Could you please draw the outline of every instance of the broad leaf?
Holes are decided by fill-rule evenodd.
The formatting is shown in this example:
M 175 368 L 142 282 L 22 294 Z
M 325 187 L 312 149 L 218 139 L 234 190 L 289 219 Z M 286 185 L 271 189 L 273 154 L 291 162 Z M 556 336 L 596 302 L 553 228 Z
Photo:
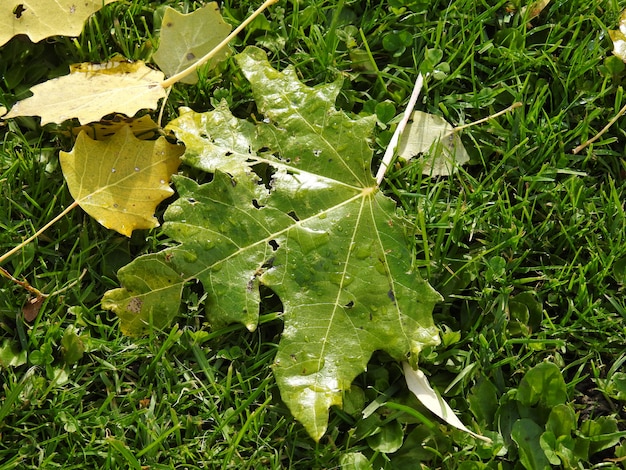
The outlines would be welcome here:
M 58 35 L 69 36 L 77 36 L 81 33 L 84 23 L 90 15 L 101 9 L 106 4 L 111 3 L 117 0 L 32 0 L 28 1 L 20 0 L 1 0 L 0 5 L 0 47 L 14 36 L 20 34 L 27 34 L 33 42 L 37 42 L 47 37 Z
M 431 176 L 447 176 L 454 173 L 459 166 L 469 161 L 469 155 L 465 149 L 458 134 L 454 133 L 454 128 L 441 117 L 419 111 L 415 111 L 412 116 L 412 121 L 408 124 L 403 133 L 398 146 L 398 157 L 408 160 L 421 155 L 422 173 Z
M 153 215 L 157 205 L 166 198 L 171 196 L 173 192 L 169 185 L 170 176 L 178 169 L 182 147 L 168 143 L 165 138 L 161 137 L 155 141 L 143 141 L 135 138 L 130 128 L 125 126 L 111 138 L 104 141 L 96 141 L 91 139 L 83 132 L 79 135 L 71 152 L 60 152 L 60 159 L 62 170 L 72 196 L 83 209 L 105 227 L 113 229 L 129 237 L 134 229 L 158 227 L 158 221 Z
M 189 67 L 210 51 L 229 35 L 232 27 L 224 22 L 217 6 L 217 2 L 212 2 L 189 14 L 183 14 L 169 7 L 166 8 L 162 23 L 159 47 L 152 58 L 162 71 L 169 77 Z M 228 50 L 224 47 L 209 63 L 210 68 L 226 57 Z M 196 72 L 180 80 L 184 83 L 195 84 L 198 78 Z
M 215 173 L 212 183 L 200 185 L 184 177 L 173 178 L 180 197 L 164 214 L 164 233 L 181 244 L 158 253 L 141 257 L 118 272 L 123 288 L 107 292 L 101 304 L 121 316 L 123 331 L 139 335 L 150 325 L 161 327 L 177 314 L 183 285 L 199 279 L 207 293 L 206 312 L 214 325 L 239 321 L 251 330 L 257 326 L 261 285 L 271 288 L 283 302 L 285 326 L 275 360 L 274 373 L 284 401 L 314 439 L 320 439 L 327 426 L 329 406 L 341 404 L 342 394 L 365 368 L 373 351 L 384 350 L 399 361 L 409 357 L 414 364 L 421 349 L 439 341 L 430 312 L 440 297 L 412 268 L 405 221 L 397 216 L 394 202 L 380 192 L 370 171 L 372 152 L 367 143 L 375 118 L 353 119 L 332 107 L 341 83 L 310 88 L 300 83 L 293 68 L 281 73 L 271 68 L 263 51 L 250 47 L 236 58 L 251 84 L 258 109 L 265 119 L 255 124 L 235 119 L 225 106 L 202 115 L 187 112 L 171 125 L 186 146 L 185 162 Z
M 512 438 L 518 446 L 519 456 L 519 460 L 526 470 L 547 470 L 551 469 L 550 463 L 543 450 L 540 443 L 540 439 L 543 429 L 537 424 L 533 420 L 524 418 L 516 421 L 513 426 L 511 433 Z
M 83 63 L 72 66 L 70 74 L 34 86 L 31 90 L 33 96 L 16 103 L 11 110 L 3 119 L 13 118 L 19 116 L 41 116 L 41 124 L 52 123 L 60 123 L 76 117 L 83 124 L 98 121 L 105 115 L 116 112 L 132 116 L 142 108 L 155 109 L 159 100 L 165 96 L 165 89 L 161 86 L 164 76 L 162 72 L 153 70 L 140 61 L 132 62 L 117 58 L 106 63 L 99 64 Z

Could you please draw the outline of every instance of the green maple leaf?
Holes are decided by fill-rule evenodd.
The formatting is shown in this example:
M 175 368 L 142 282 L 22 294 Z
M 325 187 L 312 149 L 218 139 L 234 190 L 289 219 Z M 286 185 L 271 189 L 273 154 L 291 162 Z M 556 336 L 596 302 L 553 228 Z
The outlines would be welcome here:
M 120 315 L 123 329 L 135 335 L 150 324 L 162 326 L 176 316 L 183 284 L 198 279 L 207 293 L 206 311 L 213 324 L 241 322 L 251 330 L 257 326 L 261 285 L 271 288 L 283 301 L 285 326 L 275 359 L 274 372 L 284 401 L 314 439 L 319 440 L 327 428 L 329 406 L 341 404 L 342 393 L 365 368 L 373 352 L 382 349 L 400 361 L 410 355 L 413 361 L 424 346 L 438 343 L 438 336 L 430 313 L 440 297 L 412 268 L 411 255 L 407 248 L 405 221 L 396 215 L 394 202 L 380 192 L 370 170 L 372 151 L 367 143 L 374 123 L 373 118 L 352 119 L 333 107 L 341 83 L 309 88 L 300 82 L 292 68 L 280 73 L 271 67 L 262 51 L 251 47 L 236 57 L 252 87 L 259 111 L 266 119 L 256 124 L 236 119 L 224 105 L 206 114 L 187 111 L 170 126 L 187 146 L 184 162 L 216 174 L 212 183 L 201 185 L 181 176 L 174 179 L 180 198 L 165 213 L 163 231 L 181 244 L 140 258 L 118 272 L 123 288 L 107 292 L 102 305 Z M 253 170 L 270 167 L 271 178 L 262 180 Z

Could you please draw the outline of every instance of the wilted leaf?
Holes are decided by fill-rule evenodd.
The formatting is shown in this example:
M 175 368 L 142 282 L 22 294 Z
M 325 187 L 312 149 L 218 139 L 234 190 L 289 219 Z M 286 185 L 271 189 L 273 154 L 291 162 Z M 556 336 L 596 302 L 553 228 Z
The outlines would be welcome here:
M 173 194 L 173 190 L 169 187 L 170 176 L 177 170 L 182 152 L 182 147 L 168 143 L 165 138 L 161 137 L 155 141 L 143 141 L 135 138 L 129 127 L 125 126 L 111 138 L 104 141 L 94 141 L 81 132 L 71 152 L 60 152 L 60 159 L 62 170 L 72 196 L 83 209 L 105 227 L 113 229 L 129 237 L 134 229 L 150 228 L 158 226 L 158 221 L 153 215 L 157 205 L 163 200 Z
M 618 30 L 609 30 L 609 35 L 613 43 L 614 47 L 613 54 L 620 58 L 622 61 L 626 62 L 626 9 L 621 13 L 619 21 Z
M 441 117 L 419 111 L 415 111 L 409 123 L 402 134 L 398 147 L 398 156 L 404 159 L 409 160 L 421 154 L 422 173 L 431 176 L 447 176 L 454 173 L 459 165 L 469 162 L 469 157 L 458 135 L 454 132 L 454 128 Z
M 44 302 L 46 297 L 42 295 L 36 297 L 28 299 L 26 304 L 22 310 L 24 317 L 27 322 L 31 322 L 37 317 Z
M 150 325 L 162 326 L 178 313 L 182 288 L 188 281 L 199 280 L 206 290 L 208 319 L 215 325 L 239 321 L 251 330 L 257 327 L 261 285 L 271 288 L 282 299 L 285 326 L 275 360 L 274 373 L 284 401 L 316 440 L 326 431 L 329 406 L 341 404 L 342 392 L 350 388 L 352 380 L 365 369 L 372 352 L 382 349 L 400 361 L 410 354 L 412 362 L 423 347 L 439 341 L 430 312 L 440 297 L 412 268 L 411 254 L 407 247 L 405 221 L 396 215 L 395 203 L 379 191 L 370 170 L 372 151 L 367 143 L 376 118 L 352 119 L 333 107 L 341 83 L 310 88 L 300 83 L 293 68 L 281 73 L 271 68 L 263 51 L 251 47 L 237 57 L 253 91 L 259 112 L 266 118 L 255 125 L 234 118 L 225 106 L 202 115 L 188 112 L 171 125 L 187 147 L 186 162 L 215 173 L 212 183 L 200 185 L 185 177 L 174 177 L 179 199 L 165 212 L 163 232 L 182 244 L 139 258 L 118 272 L 123 288 L 106 292 L 101 305 L 119 314 L 124 331 L 139 335 Z
M 71 135 L 68 131 L 66 135 L 78 136 L 82 130 L 90 138 L 94 140 L 102 140 L 112 136 L 124 126 L 128 126 L 136 137 L 142 140 L 146 140 L 151 139 L 159 135 L 159 125 L 153 121 L 151 117 L 147 115 L 142 116 L 138 118 L 130 118 L 120 114 L 116 114 L 113 118 L 90 123 L 85 125 L 73 127 L 71 129 Z
M 111 3 L 117 0 L 83 0 L 79 1 L 73 0 L 1 0 L 0 5 L 0 47 L 14 36 L 20 34 L 27 34 L 33 42 L 37 42 L 47 37 L 58 35 L 67 36 L 79 36 L 83 28 L 83 25 L 87 18 L 107 4 Z
M 169 7 L 166 8 L 162 22 L 159 49 L 153 54 L 153 60 L 168 77 L 173 75 L 189 67 L 210 51 L 229 35 L 232 27 L 224 22 L 216 2 L 212 2 L 189 14 L 183 14 Z M 227 56 L 228 49 L 224 47 L 209 63 L 209 67 L 212 67 Z M 195 84 L 198 78 L 196 72 L 180 80 L 184 83 Z
M 142 61 L 132 62 L 118 58 L 107 63 L 97 64 L 86 63 L 73 65 L 69 74 L 43 83 L 31 88 L 32 96 L 15 104 L 3 120 L 20 116 L 41 116 L 41 125 L 52 122 L 61 123 L 69 119 L 76 118 L 83 124 L 98 121 L 104 116 L 116 112 L 131 116 L 141 109 L 156 109 L 159 99 L 165 97 L 165 90 L 161 85 L 164 77 L 163 73 L 149 68 Z
M 406 382 L 409 389 L 418 399 L 422 404 L 434 414 L 449 424 L 477 438 L 490 442 L 490 439 L 486 438 L 475 433 L 468 429 L 460 420 L 444 399 L 433 390 L 423 372 L 412 368 L 408 363 L 404 362 L 403 367 Z
M 527 20 L 531 20 L 535 18 L 540 15 L 543 10 L 547 7 L 551 0 L 535 0 L 528 5 L 523 7 L 520 11 L 521 14 L 524 15 L 528 14 Z

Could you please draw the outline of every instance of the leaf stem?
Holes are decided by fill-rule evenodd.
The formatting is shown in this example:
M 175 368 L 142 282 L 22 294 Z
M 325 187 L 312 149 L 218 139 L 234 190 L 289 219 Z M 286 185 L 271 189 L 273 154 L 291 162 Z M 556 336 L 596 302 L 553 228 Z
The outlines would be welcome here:
M 19 285 L 37 298 L 42 298 L 48 295 L 44 294 L 25 280 L 20 280 L 16 278 L 8 271 L 0 266 L 0 275 Z
M 0 257 L 0 263 L 5 261 L 39 236 L 55 223 L 66 215 L 73 209 L 79 205 L 75 200 L 71 204 L 31 236 Z M 45 295 L 25 281 L 20 281 L 13 276 L 5 269 L 0 267 L 0 275 L 4 276 L 37 296 L 45 296 Z
M 510 106 L 505 109 L 477 121 L 471 122 L 467 124 L 454 128 L 450 133 L 455 133 L 475 125 L 480 124 L 500 116 L 513 110 L 523 105 L 521 102 L 515 102 Z
M 604 128 L 593 137 L 580 145 L 573 149 L 572 153 L 576 154 L 598 139 L 626 112 L 626 105 L 624 105 L 619 111 L 607 124 Z
M 278 0 L 266 0 L 254 13 L 247 18 L 221 42 L 212 50 L 189 67 L 165 80 L 161 84 L 162 88 L 167 88 L 194 72 L 198 68 L 207 62 L 224 47 L 238 34 L 247 26 L 262 12 L 271 5 L 278 2 Z
M 392 160 L 401 135 L 410 119 L 412 113 L 417 101 L 419 95 L 423 86 L 424 78 L 420 71 L 416 80 L 412 94 L 406 108 L 402 119 L 399 123 L 389 143 L 380 166 L 377 172 L 376 177 L 377 184 L 379 187 Z

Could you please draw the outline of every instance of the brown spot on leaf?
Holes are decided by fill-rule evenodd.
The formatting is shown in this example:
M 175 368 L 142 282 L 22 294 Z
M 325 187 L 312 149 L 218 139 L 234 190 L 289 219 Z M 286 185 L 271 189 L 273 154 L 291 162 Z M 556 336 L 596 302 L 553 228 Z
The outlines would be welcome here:
M 137 297 L 133 297 L 129 302 L 127 307 L 128 311 L 129 311 L 136 314 L 140 313 L 143 303 L 141 299 Z

